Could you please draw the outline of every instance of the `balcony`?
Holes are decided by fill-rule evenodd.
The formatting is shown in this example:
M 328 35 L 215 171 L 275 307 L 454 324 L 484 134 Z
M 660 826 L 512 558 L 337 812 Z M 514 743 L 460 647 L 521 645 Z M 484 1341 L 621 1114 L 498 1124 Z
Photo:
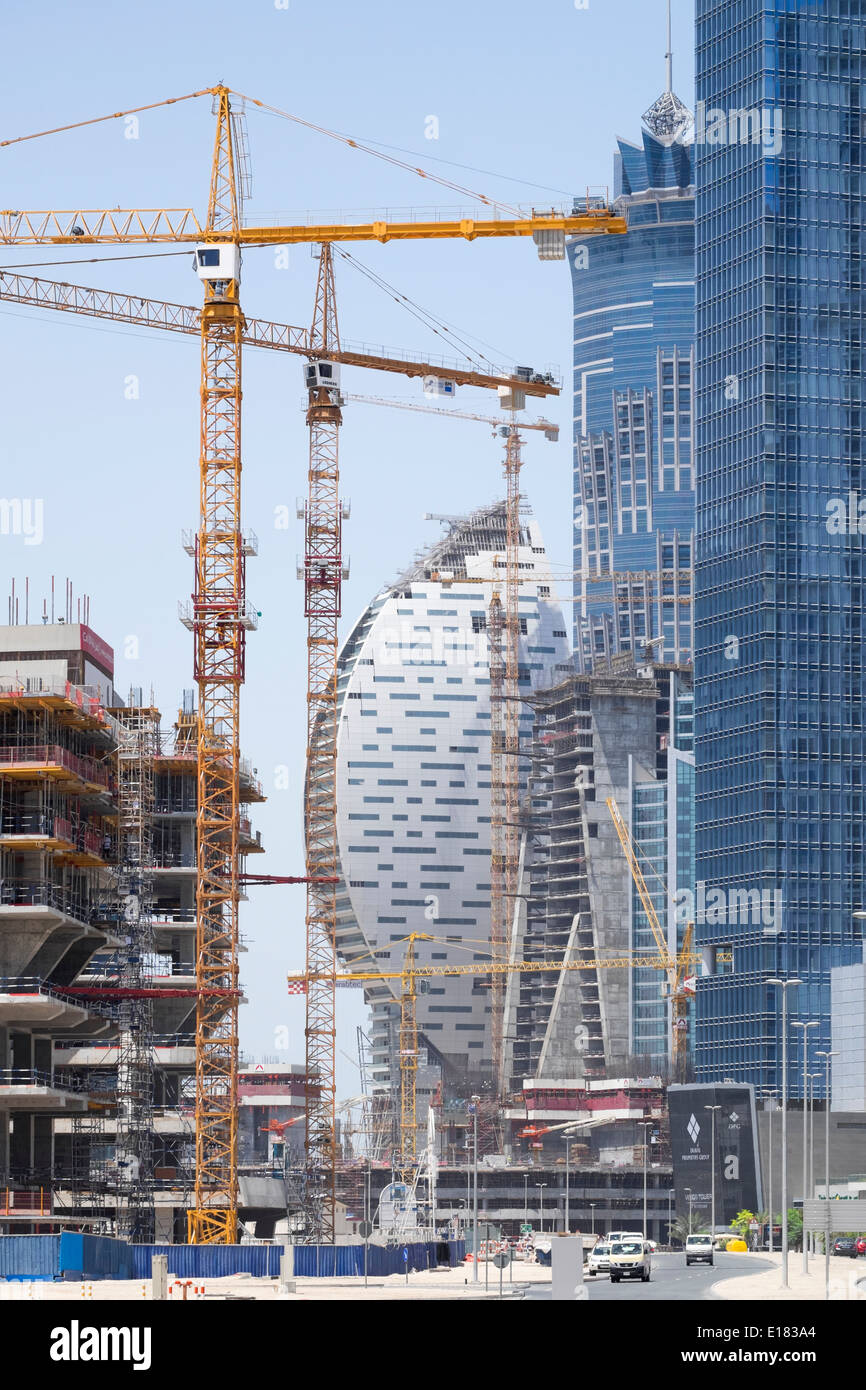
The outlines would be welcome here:
M 99 910 L 96 905 L 60 884 L 47 880 L 6 879 L 0 887 L 0 908 L 28 909 L 20 915 L 35 915 L 33 910 L 46 910 L 63 914 L 89 926 L 100 926 Z
M 87 1000 L 70 993 L 48 981 L 34 976 L 0 977 L 0 1024 L 51 1027 L 74 1027 L 86 1021 L 93 1011 Z
M 0 843 L 9 850 L 55 851 L 59 862 L 65 861 L 81 866 L 101 866 L 115 857 L 115 839 L 100 828 L 83 821 L 40 812 L 22 813 L 8 812 L 0 820 Z
M 77 1080 L 60 1078 L 51 1073 L 33 1069 L 9 1068 L 0 1070 L 0 1110 L 33 1112 L 86 1111 L 89 1097 Z
M 49 777 L 59 784 L 78 786 L 94 792 L 115 791 L 115 781 L 107 767 L 88 756 L 74 754 L 56 744 L 34 744 L 0 747 L 0 773 L 5 777 L 31 781 L 41 777 Z

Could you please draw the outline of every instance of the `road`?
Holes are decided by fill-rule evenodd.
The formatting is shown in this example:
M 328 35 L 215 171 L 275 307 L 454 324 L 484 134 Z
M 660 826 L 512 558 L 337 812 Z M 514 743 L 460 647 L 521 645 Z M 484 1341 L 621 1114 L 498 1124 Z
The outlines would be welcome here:
M 710 1286 L 725 1278 L 762 1271 L 771 1267 L 769 1261 L 759 1260 L 755 1255 L 719 1254 L 713 1267 L 702 1264 L 694 1264 L 687 1269 L 683 1253 L 671 1254 L 658 1254 L 654 1255 L 651 1281 L 645 1284 L 638 1280 L 624 1280 L 612 1286 L 607 1275 L 598 1275 L 586 1280 L 590 1301 L 614 1301 L 626 1299 L 638 1299 L 654 1301 L 696 1301 L 713 1299 Z M 550 1285 L 528 1287 L 525 1298 L 535 1300 L 550 1300 Z

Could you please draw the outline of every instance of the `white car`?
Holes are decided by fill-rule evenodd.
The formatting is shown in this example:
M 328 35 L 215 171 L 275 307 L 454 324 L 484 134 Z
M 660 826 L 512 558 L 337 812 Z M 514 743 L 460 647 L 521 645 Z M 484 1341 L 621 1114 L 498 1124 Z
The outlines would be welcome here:
M 610 1244 L 606 1241 L 599 1241 L 588 1255 L 586 1275 L 596 1275 L 600 1273 L 609 1271 L 610 1265 Z
M 712 1266 L 714 1262 L 714 1243 L 713 1238 L 709 1233 L 704 1234 L 692 1234 L 688 1235 L 685 1245 L 686 1266 L 690 1266 L 693 1262 L 704 1262 Z

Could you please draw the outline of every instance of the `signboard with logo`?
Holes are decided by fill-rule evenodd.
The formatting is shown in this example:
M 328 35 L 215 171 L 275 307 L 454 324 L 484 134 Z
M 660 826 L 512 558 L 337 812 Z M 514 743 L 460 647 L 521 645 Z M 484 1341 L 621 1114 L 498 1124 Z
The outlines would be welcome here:
M 715 1117 L 716 1226 L 727 1227 L 739 1211 L 745 1208 L 755 1212 L 763 1208 L 754 1090 L 751 1086 L 721 1083 L 716 1085 L 671 1085 L 668 1090 L 673 1171 L 677 1215 L 688 1221 L 690 1201 L 694 1229 L 710 1227 L 711 1213 L 713 1112 Z M 720 1106 L 714 1113 L 708 1106 Z

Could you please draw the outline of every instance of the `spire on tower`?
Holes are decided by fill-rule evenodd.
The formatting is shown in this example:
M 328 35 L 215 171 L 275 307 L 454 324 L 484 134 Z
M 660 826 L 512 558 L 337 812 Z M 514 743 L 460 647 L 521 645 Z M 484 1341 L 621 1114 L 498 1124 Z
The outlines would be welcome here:
M 688 137 L 693 123 L 690 111 L 672 90 L 672 35 L 671 0 L 667 0 L 666 88 L 663 93 L 644 114 L 643 119 L 645 125 L 652 135 L 666 142 L 683 141 Z

